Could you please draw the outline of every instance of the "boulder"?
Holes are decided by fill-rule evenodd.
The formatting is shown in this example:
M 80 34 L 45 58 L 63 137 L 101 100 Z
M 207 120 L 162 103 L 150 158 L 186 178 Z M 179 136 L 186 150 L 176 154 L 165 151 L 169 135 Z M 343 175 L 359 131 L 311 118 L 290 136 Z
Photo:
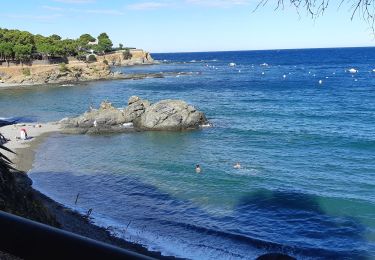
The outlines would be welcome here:
M 180 100 L 163 100 L 151 105 L 149 101 L 140 98 L 136 96 L 131 96 L 128 101 L 128 105 L 123 111 L 112 106 L 112 104 L 106 101 L 102 102 L 99 109 L 92 109 L 80 116 L 73 118 L 66 118 L 60 121 L 65 133 L 84 133 L 95 134 L 119 132 L 126 132 L 138 130 L 142 130 L 175 131 L 180 130 L 195 129 L 208 122 L 204 114 L 185 102 Z
M 207 123 L 207 120 L 205 116 L 202 112 L 196 110 L 196 108 L 190 105 L 183 101 L 179 100 L 162 100 L 146 108 L 143 114 L 138 118 L 134 120 L 134 125 L 138 128 L 144 130 L 169 130 L 167 131 L 176 130 L 182 130 L 193 129 L 197 128 L 201 125 Z
M 90 132 L 96 133 L 99 132 L 111 132 L 113 129 L 113 132 L 118 131 L 117 127 L 119 127 L 126 122 L 123 112 L 113 107 L 111 103 L 105 101 L 100 104 L 99 109 L 90 109 L 90 111 L 86 112 L 82 115 L 74 118 L 67 118 L 60 121 L 60 122 L 65 129 L 76 128 L 75 132 L 83 133 Z
M 140 99 L 138 96 L 131 96 L 128 101 L 128 106 L 124 109 L 123 113 L 125 118 L 125 122 L 127 123 L 132 122 L 136 119 L 140 117 L 150 105 L 150 103 L 149 101 Z

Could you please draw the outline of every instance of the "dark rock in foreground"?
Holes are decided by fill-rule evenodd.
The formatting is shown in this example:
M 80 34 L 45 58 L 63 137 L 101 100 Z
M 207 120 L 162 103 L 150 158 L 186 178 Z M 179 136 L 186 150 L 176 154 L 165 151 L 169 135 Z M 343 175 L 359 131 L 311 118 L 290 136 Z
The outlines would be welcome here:
M 181 100 L 163 100 L 153 104 L 136 96 L 129 97 L 128 106 L 122 110 L 113 107 L 111 103 L 105 101 L 100 105 L 99 109 L 93 109 L 76 118 L 68 118 L 61 120 L 64 132 L 71 133 L 81 133 L 96 134 L 135 131 L 147 130 L 160 131 L 175 131 L 197 129 L 202 125 L 209 124 L 203 112 L 199 111 L 194 107 Z

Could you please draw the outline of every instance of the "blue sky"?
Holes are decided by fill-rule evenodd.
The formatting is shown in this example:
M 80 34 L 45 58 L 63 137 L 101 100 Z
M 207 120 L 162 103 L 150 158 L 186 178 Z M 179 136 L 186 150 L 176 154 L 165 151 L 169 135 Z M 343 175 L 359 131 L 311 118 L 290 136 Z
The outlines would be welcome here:
M 352 22 L 350 6 L 342 6 L 339 10 L 335 1 L 331 1 L 331 6 L 323 16 L 317 19 L 311 19 L 303 10 L 299 16 L 294 8 L 287 6 L 282 10 L 274 10 L 276 0 L 270 0 L 268 5 L 252 12 L 260 0 L 156 0 L 134 1 L 106 0 L 49 0 L 21 1 L 2 1 L 2 10 L 0 14 L 0 27 L 25 30 L 46 35 L 56 33 L 65 38 L 75 38 L 84 33 L 89 33 L 94 36 L 106 31 L 115 44 L 122 43 L 126 46 L 142 48 L 152 52 L 216 51 L 221 50 L 247 50 L 270 49 L 374 46 L 374 38 L 368 25 L 357 16 Z

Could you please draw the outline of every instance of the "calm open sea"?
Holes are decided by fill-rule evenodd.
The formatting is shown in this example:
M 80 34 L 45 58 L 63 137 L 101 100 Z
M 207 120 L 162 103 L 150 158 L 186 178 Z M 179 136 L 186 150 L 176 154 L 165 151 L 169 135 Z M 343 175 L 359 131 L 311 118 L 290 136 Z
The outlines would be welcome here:
M 197 259 L 251 259 L 265 252 L 284 252 L 302 259 L 316 258 L 329 259 L 375 259 L 375 71 L 375 48 L 350 48 L 344 49 L 288 50 L 167 54 L 153 54 L 163 64 L 125 68 L 114 68 L 128 73 L 145 72 L 185 72 L 189 74 L 134 81 L 108 81 L 80 84 L 73 87 L 62 86 L 0 91 L 0 117 L 14 117 L 36 121 L 49 121 L 82 114 L 91 104 L 97 105 L 104 99 L 111 100 L 116 107 L 124 107 L 132 94 L 153 101 L 170 98 L 186 100 L 205 112 L 215 127 L 191 132 L 150 132 L 97 136 L 54 134 L 38 150 L 31 174 L 35 187 L 59 202 L 82 212 L 93 209 L 92 217 L 96 223 L 108 227 L 117 235 L 169 255 Z M 202 175 L 195 174 L 194 167 L 198 162 L 202 167 Z M 238 170 L 232 168 L 237 161 L 244 167 Z M 76 194 L 80 194 L 78 204 L 74 205 Z M 349 70 L 354 67 L 359 72 L 352 74 Z M 228 66 L 232 62 L 238 66 Z

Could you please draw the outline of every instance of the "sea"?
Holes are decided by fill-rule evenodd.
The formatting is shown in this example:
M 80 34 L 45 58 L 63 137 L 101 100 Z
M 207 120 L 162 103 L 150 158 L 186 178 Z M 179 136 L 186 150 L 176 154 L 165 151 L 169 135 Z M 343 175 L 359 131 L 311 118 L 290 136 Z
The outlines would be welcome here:
M 1 89 L 0 94 L 0 118 L 32 122 L 46 122 L 79 115 L 106 99 L 117 107 L 125 107 L 130 96 L 135 95 L 154 102 L 164 99 L 183 99 L 205 113 L 213 127 L 193 131 L 171 132 L 141 132 L 99 135 L 76 135 L 54 134 L 39 146 L 33 166 L 29 173 L 34 187 L 58 202 L 83 214 L 91 210 L 90 218 L 95 224 L 105 227 L 118 237 L 143 245 L 164 255 L 193 259 L 254 259 L 260 255 L 272 252 L 284 253 L 299 259 L 375 259 L 375 48 L 339 48 L 335 49 L 314 49 L 152 54 L 161 63 L 155 65 L 112 68 L 123 73 L 164 73 L 166 77 L 137 80 L 100 81 L 70 85 L 41 86 L 12 89 Z M 195 164 L 202 166 L 201 174 L 195 173 Z M 242 165 L 239 170 L 232 167 L 238 162 Z

